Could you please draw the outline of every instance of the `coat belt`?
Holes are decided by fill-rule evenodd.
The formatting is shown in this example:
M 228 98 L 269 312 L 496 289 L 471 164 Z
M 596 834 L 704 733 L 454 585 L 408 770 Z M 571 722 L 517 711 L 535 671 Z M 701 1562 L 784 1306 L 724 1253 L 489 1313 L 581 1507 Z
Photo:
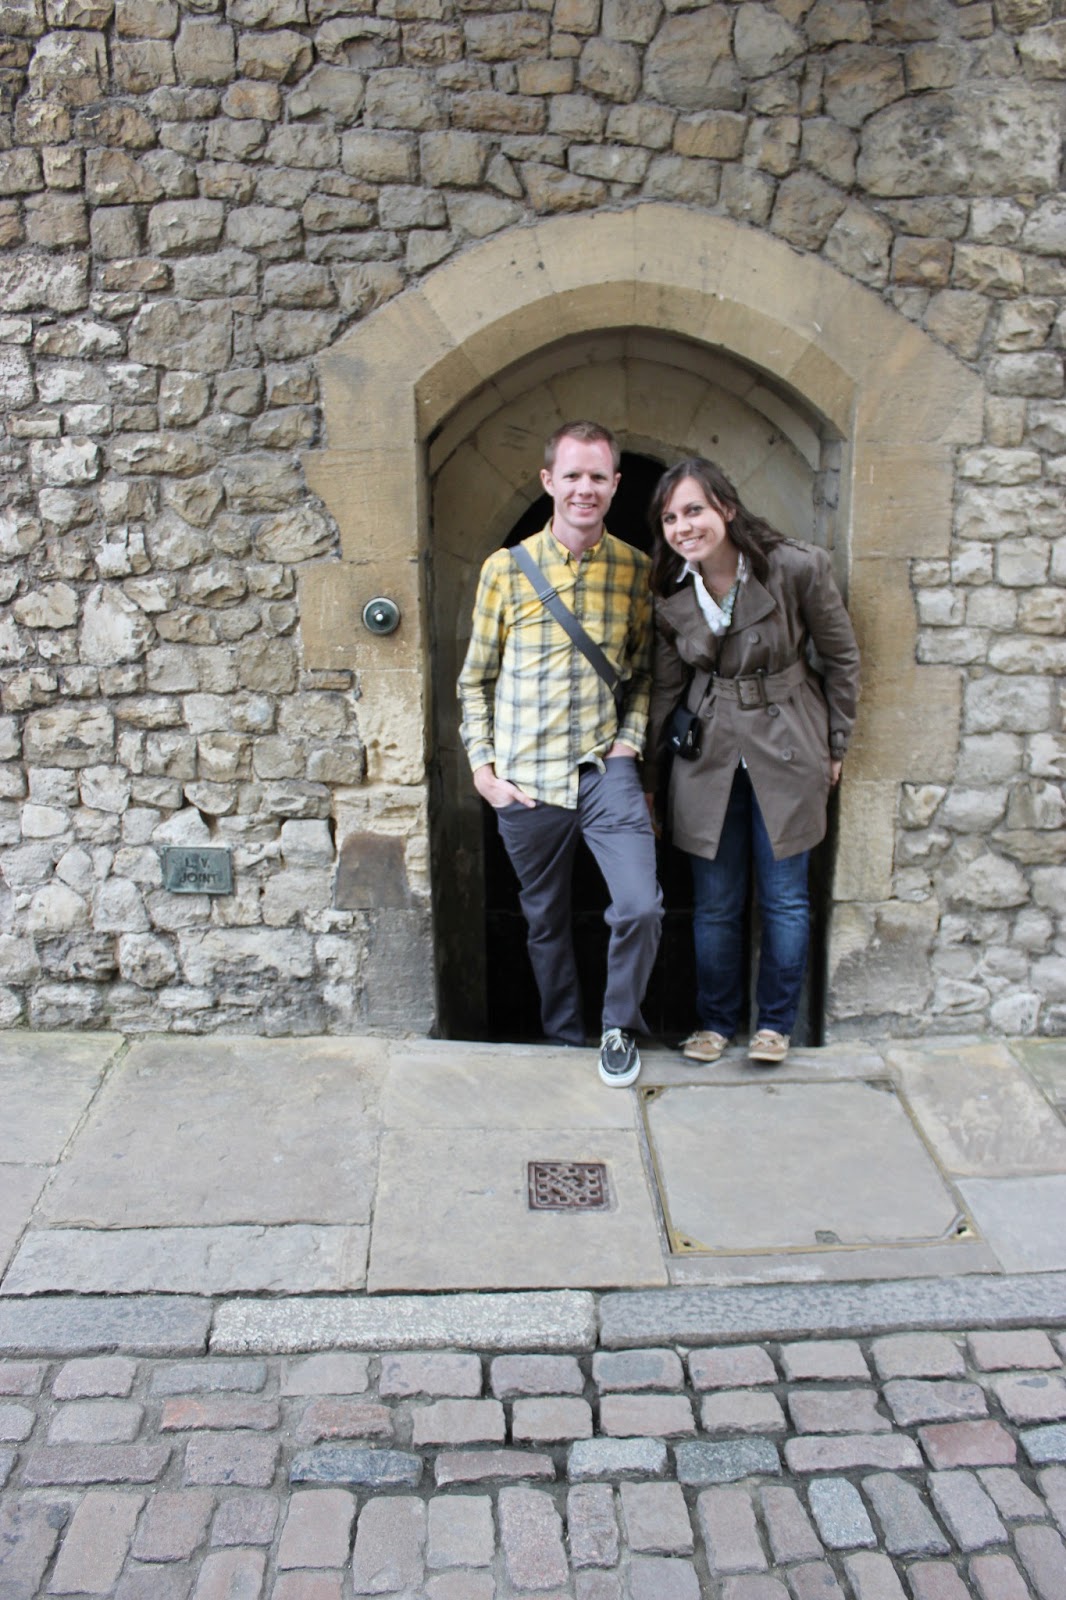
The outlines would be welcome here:
M 739 710 L 757 710 L 787 699 L 790 690 L 807 681 L 811 671 L 805 658 L 798 658 L 786 667 L 774 673 L 759 672 L 731 677 L 722 677 L 715 673 L 710 675 L 704 698 L 708 702 L 719 696 L 735 700 Z

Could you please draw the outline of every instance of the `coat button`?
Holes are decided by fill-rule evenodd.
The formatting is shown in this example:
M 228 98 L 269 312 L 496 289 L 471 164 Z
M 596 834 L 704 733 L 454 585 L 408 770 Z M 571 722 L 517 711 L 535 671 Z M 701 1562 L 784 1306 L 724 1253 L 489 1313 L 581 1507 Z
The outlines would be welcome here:
M 793 751 L 791 748 L 787 748 L 782 751 L 782 759 L 787 762 L 790 762 L 793 758 Z
M 753 644 L 760 642 L 760 634 L 756 631 L 750 631 L 748 635 L 748 642 Z
M 772 718 L 777 718 L 780 714 L 780 710 L 779 706 L 775 704 L 772 704 L 767 707 L 768 715 Z

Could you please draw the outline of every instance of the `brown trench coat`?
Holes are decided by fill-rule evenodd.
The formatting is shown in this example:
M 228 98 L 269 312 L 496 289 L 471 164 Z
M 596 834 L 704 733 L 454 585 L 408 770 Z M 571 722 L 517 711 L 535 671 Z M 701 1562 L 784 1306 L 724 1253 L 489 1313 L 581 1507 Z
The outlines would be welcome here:
M 673 760 L 667 806 L 669 837 L 684 852 L 715 858 L 733 779 L 741 758 L 745 761 L 777 860 L 817 845 L 825 833 L 831 757 L 843 757 L 855 718 L 860 660 L 854 634 L 824 550 L 788 541 L 772 549 L 765 586 L 752 575 L 740 586 L 729 630 L 718 639 L 706 625 L 690 578 L 679 585 L 676 594 L 655 600 L 655 658 L 648 740 L 648 787 L 653 786 L 664 723 L 692 674 L 687 702 L 701 720 L 701 753 L 695 761 Z M 757 678 L 741 685 L 718 682 L 765 672 L 768 678 L 791 667 L 791 683 L 767 684 L 765 706 Z M 817 651 L 822 678 L 807 662 L 808 643 Z M 753 709 L 738 704 L 738 689 Z

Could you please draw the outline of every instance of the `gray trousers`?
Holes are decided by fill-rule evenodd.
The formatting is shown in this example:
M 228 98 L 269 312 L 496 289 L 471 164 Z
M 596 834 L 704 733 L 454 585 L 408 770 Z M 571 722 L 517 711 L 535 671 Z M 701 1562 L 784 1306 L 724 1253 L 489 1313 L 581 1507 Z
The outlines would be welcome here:
M 585 1033 L 573 941 L 571 902 L 573 863 L 579 839 L 586 840 L 611 894 L 605 920 L 610 930 L 602 1026 L 640 1032 L 646 1028 L 640 1009 L 659 945 L 662 917 L 662 895 L 656 877 L 655 844 L 635 758 L 617 757 L 606 762 L 604 774 L 593 766 L 581 768 L 577 811 L 539 802 L 532 810 L 516 802 L 497 811 L 500 833 L 520 883 L 520 904 L 528 925 L 528 949 L 540 996 L 542 1025 L 547 1038 L 569 1044 L 584 1045 Z

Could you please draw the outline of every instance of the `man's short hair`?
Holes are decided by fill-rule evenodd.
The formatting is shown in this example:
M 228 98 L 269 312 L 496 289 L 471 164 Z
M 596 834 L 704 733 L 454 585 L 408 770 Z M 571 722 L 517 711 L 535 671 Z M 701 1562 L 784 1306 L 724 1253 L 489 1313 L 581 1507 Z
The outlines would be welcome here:
M 549 472 L 553 468 L 558 446 L 563 438 L 569 437 L 590 443 L 602 442 L 607 444 L 611 451 L 615 472 L 619 472 L 621 457 L 621 448 L 615 435 L 607 428 L 593 421 L 585 420 L 576 420 L 564 424 L 553 433 L 546 443 L 544 454 L 544 466 Z

